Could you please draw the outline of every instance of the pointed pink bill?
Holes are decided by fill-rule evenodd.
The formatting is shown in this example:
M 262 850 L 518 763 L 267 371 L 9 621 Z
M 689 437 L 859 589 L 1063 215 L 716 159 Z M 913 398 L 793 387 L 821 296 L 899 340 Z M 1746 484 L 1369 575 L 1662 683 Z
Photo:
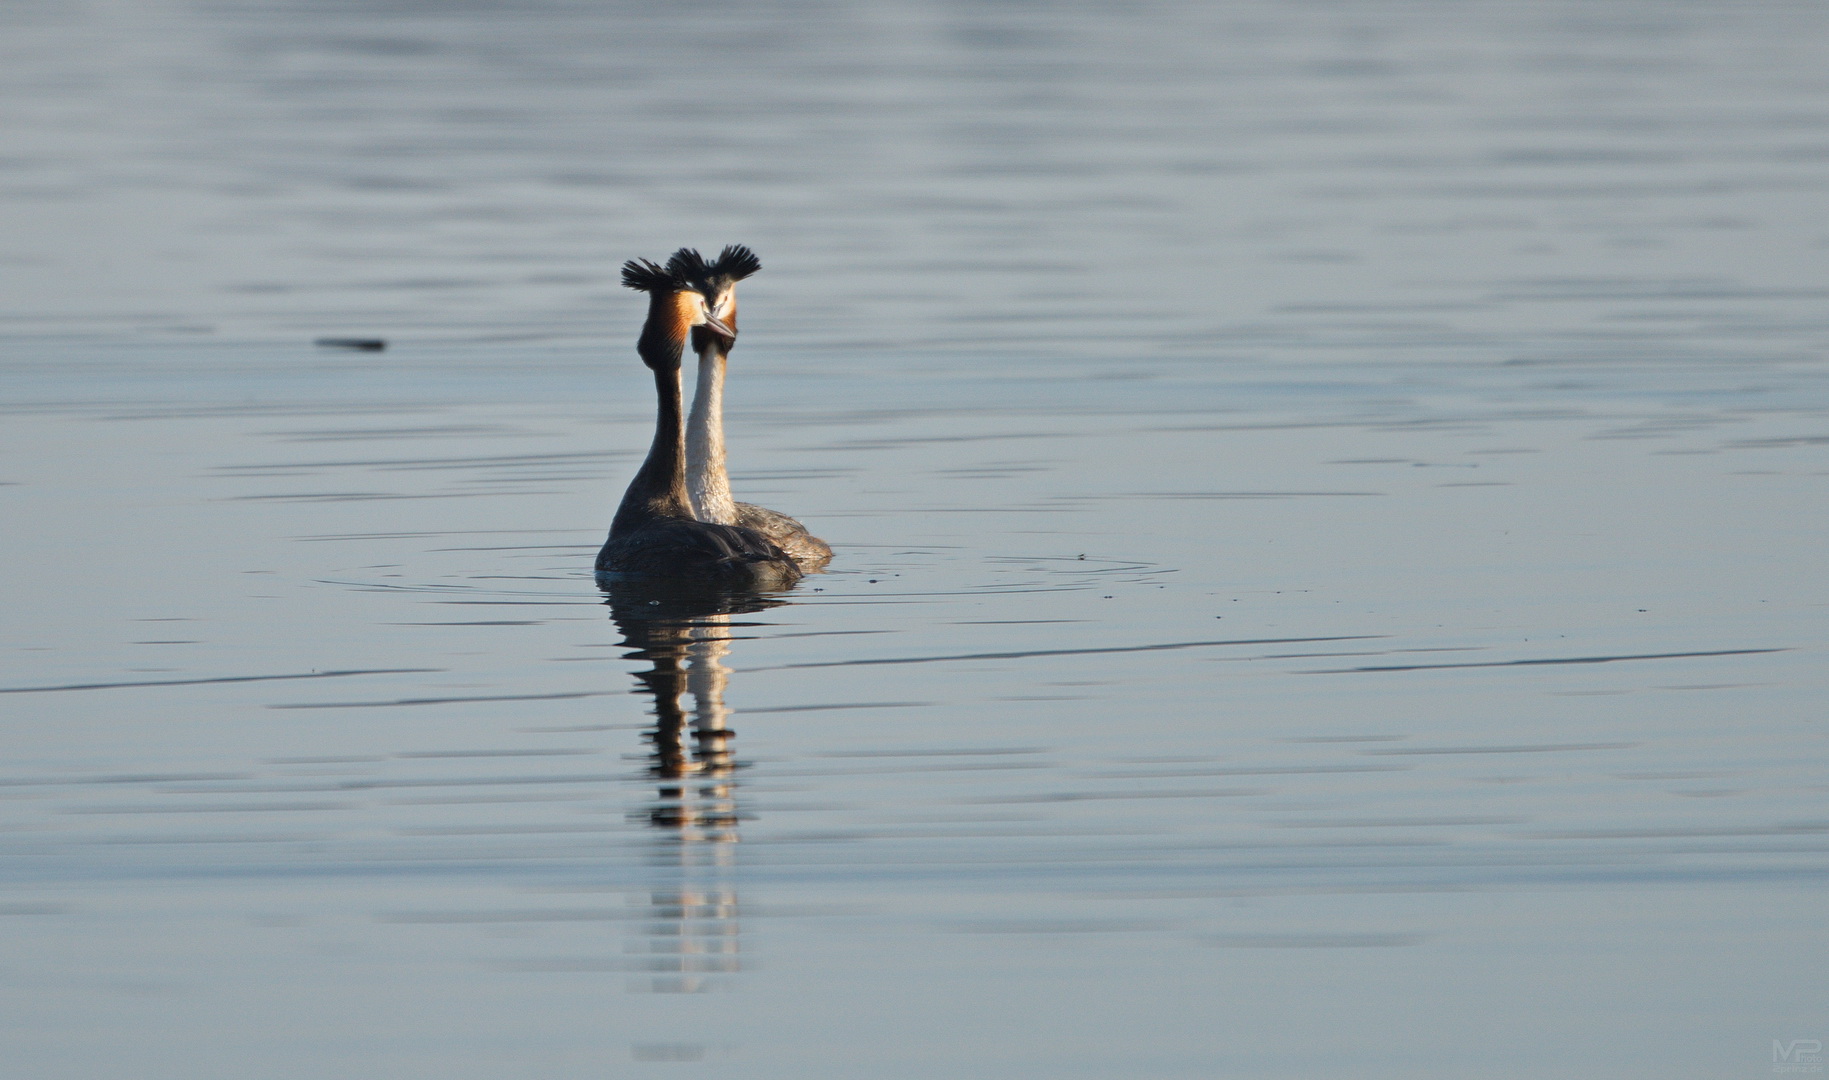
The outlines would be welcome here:
M 726 338 L 734 341 L 737 335 L 736 329 L 708 313 L 705 316 L 704 327 Z

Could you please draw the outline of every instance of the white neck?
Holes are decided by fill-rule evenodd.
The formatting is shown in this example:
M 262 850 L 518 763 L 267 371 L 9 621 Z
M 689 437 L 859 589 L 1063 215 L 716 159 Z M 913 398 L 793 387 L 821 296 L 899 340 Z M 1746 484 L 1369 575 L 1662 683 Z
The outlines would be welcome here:
M 686 440 L 687 486 L 695 517 L 700 521 L 723 524 L 736 524 L 736 505 L 730 491 L 726 462 L 722 409 L 722 390 L 725 373 L 725 355 L 717 343 L 713 342 L 700 352 L 696 391 L 687 423 Z

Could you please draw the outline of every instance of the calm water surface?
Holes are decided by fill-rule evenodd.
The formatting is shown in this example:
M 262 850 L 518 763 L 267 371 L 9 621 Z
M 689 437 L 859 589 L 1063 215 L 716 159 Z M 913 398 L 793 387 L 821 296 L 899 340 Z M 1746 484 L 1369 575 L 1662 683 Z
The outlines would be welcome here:
M 1815 4 L 614 5 L 141 1 L 11 5 L 1 16 L 0 551 L 7 557 L 0 685 L 0 1075 L 26 1077 L 639 1077 L 1772 1076 L 1774 1041 L 1827 1039 L 1824 485 L 1829 477 L 1829 12 Z M 790 594 L 731 603 L 595 586 L 589 563 L 652 430 L 651 387 L 631 348 L 642 303 L 614 283 L 621 258 L 741 241 L 757 247 L 728 405 L 738 496 L 801 516 L 839 555 Z M 322 336 L 385 335 L 383 354 L 312 350 Z

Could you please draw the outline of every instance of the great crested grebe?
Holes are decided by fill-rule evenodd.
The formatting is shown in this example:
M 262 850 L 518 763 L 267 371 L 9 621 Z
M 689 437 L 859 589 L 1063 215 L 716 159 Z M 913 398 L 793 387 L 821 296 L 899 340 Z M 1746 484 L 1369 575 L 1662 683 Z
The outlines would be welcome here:
M 725 451 L 722 400 L 728 353 L 733 346 L 737 311 L 735 285 L 762 268 L 758 257 L 744 245 L 726 246 L 715 261 L 709 263 L 694 249 L 681 248 L 669 260 L 668 269 L 679 274 L 706 300 L 711 318 L 733 331 L 727 336 L 708 323 L 691 329 L 692 344 L 699 357 L 697 386 L 687 426 L 686 449 L 687 486 L 695 515 L 702 521 L 741 526 L 759 532 L 790 555 L 803 571 L 821 570 L 831 560 L 832 549 L 792 517 L 756 505 L 734 501 L 730 490 Z
M 650 294 L 649 312 L 638 342 L 638 353 L 654 374 L 658 401 L 656 429 L 649 453 L 626 492 L 595 565 L 598 574 L 642 578 L 670 578 L 764 588 L 786 587 L 802 576 L 798 565 L 787 553 L 756 531 L 734 525 L 700 521 L 694 517 L 686 487 L 682 417 L 681 357 L 688 336 L 697 326 L 734 339 L 736 331 L 710 314 L 704 297 L 679 273 L 645 260 L 630 260 L 622 269 L 623 285 Z

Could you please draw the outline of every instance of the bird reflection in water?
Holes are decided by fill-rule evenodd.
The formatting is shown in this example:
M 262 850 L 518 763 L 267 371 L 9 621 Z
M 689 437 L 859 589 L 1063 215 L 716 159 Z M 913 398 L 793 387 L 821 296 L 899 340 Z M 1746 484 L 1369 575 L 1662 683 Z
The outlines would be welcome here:
M 659 993 L 694 993 L 716 988 L 715 976 L 741 971 L 737 894 L 731 877 L 740 821 L 733 742 L 724 696 L 729 670 L 723 662 L 731 643 L 732 617 L 781 605 L 785 600 L 763 593 L 667 582 L 616 582 L 605 587 L 612 617 L 631 651 L 623 657 L 652 664 L 636 674 L 639 692 L 652 696 L 654 724 L 643 736 L 650 744 L 647 772 L 657 785 L 656 798 L 641 814 L 657 832 L 652 864 L 658 878 L 671 877 L 671 885 L 657 884 L 648 891 L 644 971 L 650 980 L 634 988 Z M 691 695 L 690 718 L 684 701 Z

